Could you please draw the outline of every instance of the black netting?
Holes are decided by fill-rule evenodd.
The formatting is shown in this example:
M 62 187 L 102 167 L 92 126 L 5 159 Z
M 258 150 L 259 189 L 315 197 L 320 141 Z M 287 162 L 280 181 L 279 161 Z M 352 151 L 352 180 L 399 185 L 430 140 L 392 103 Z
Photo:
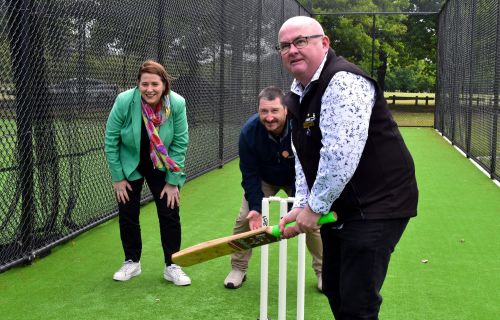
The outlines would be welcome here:
M 241 125 L 256 109 L 256 96 L 262 87 L 273 84 L 289 89 L 291 78 L 281 69 L 279 56 L 274 50 L 280 25 L 290 16 L 309 14 L 294 0 L 273 1 L 269 0 L 202 1 L 192 0 L 144 0 L 139 7 L 133 0 L 0 0 L 0 272 L 20 262 L 28 262 L 58 244 L 116 215 L 116 206 L 103 150 L 105 122 L 117 93 L 135 85 L 139 65 L 149 57 L 163 64 L 174 77 L 173 88 L 187 99 L 190 140 L 186 163 L 186 171 L 189 179 L 219 166 L 237 156 L 237 142 Z M 144 198 L 150 194 L 146 188 Z
M 500 151 L 498 126 L 500 73 L 500 6 L 498 0 L 467 1 L 450 0 L 446 3 L 439 17 L 438 77 L 437 106 L 435 121 L 435 127 L 466 153 L 468 157 L 475 160 L 497 180 L 500 176 L 500 169 L 497 163 Z

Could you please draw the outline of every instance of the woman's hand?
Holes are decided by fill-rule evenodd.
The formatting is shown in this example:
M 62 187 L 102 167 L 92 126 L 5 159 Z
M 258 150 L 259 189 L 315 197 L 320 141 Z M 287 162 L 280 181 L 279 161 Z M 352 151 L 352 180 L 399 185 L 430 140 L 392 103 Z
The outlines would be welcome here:
M 174 209 L 175 205 L 179 206 L 180 204 L 180 196 L 178 187 L 174 185 L 171 185 L 167 183 L 164 187 L 160 195 L 161 200 L 166 193 L 167 199 L 167 207 L 171 209 Z
M 131 191 L 132 191 L 132 187 L 131 186 L 128 182 L 127 180 L 122 180 L 117 182 L 113 182 L 113 188 L 117 199 L 119 203 L 121 203 L 125 204 L 129 199 L 127 189 Z

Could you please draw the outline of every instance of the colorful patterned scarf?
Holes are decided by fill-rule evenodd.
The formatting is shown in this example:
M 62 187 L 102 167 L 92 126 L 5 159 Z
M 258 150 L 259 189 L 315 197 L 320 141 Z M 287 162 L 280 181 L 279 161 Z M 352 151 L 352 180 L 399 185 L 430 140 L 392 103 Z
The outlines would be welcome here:
M 160 169 L 166 167 L 173 172 L 177 172 L 181 170 L 179 166 L 175 163 L 173 159 L 169 157 L 166 149 L 158 133 L 159 127 L 170 115 L 170 102 L 169 95 L 162 97 L 161 101 L 156 105 L 155 110 L 141 98 L 141 104 L 143 120 L 145 124 L 146 130 L 150 139 L 150 155 L 154 168 Z M 161 112 L 165 109 L 165 113 Z

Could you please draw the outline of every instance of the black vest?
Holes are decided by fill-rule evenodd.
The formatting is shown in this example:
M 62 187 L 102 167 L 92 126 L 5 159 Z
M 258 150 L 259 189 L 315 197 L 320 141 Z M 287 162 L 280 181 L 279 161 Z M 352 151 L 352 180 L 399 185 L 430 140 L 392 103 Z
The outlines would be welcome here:
M 372 111 L 369 126 L 368 138 L 358 166 L 352 178 L 346 185 L 339 198 L 333 202 L 331 209 L 337 213 L 340 221 L 355 219 L 386 219 L 416 216 L 418 193 L 413 160 L 391 115 L 382 92 L 376 82 L 355 65 L 336 55 L 331 48 L 328 53 L 326 62 L 318 80 L 311 83 L 311 87 L 300 104 L 299 96 L 291 92 L 287 94 L 284 101 L 288 108 L 292 123 L 292 139 L 310 191 L 315 181 L 320 157 L 320 150 L 323 146 L 321 141 L 322 135 L 319 127 L 321 104 L 322 97 L 332 77 L 339 71 L 345 71 L 362 76 L 372 82 L 376 88 L 376 101 Z M 313 125 L 308 127 L 306 118 L 310 118 L 314 113 L 315 117 Z

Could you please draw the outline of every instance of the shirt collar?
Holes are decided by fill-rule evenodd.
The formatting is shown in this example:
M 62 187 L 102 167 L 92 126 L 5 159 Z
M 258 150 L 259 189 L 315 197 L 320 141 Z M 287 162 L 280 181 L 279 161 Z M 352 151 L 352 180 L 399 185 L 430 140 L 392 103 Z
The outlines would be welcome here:
M 294 79 L 291 86 L 291 91 L 301 97 L 306 93 L 311 83 L 319 79 L 321 73 L 323 69 L 326 62 L 327 56 L 328 51 L 324 57 L 322 62 L 314 74 L 310 82 L 304 87 L 303 86 L 297 79 Z

